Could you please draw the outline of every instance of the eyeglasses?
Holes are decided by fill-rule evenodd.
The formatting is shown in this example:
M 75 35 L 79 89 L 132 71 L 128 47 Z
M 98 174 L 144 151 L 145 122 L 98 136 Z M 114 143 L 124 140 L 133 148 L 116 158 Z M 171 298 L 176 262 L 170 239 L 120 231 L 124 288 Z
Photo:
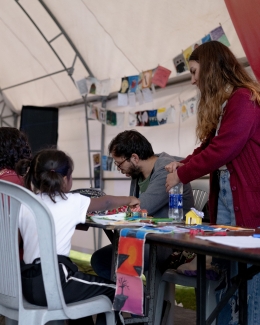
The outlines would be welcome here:
M 121 165 L 127 160 L 129 159 L 128 158 L 124 159 L 121 163 L 119 163 L 115 161 L 114 160 L 114 164 L 115 164 L 117 168 L 121 169 Z

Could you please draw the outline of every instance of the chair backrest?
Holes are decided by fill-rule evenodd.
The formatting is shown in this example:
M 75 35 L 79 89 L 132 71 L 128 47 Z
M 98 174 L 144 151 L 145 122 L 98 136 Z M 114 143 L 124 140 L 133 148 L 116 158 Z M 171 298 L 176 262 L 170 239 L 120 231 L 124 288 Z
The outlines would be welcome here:
M 192 192 L 193 190 L 194 204 L 194 208 L 200 211 L 202 211 L 208 200 L 209 196 L 209 180 L 207 179 L 199 179 L 191 182 Z
M 83 188 L 79 189 L 76 189 L 69 192 L 74 193 L 79 193 L 81 194 L 89 197 L 92 198 L 100 197 L 106 195 L 103 191 L 91 188 Z
M 57 258 L 55 232 L 54 224 L 52 214 L 46 205 L 38 199 L 36 195 L 28 190 L 22 187 L 12 183 L 4 181 L 0 181 L 0 315 L 1 313 L 1 305 L 16 309 L 23 310 L 23 303 L 21 283 L 19 254 L 18 249 L 18 218 L 21 205 L 25 205 L 33 214 L 36 220 L 41 258 L 41 264 L 48 309 L 55 310 L 66 309 L 66 307 L 61 287 Z

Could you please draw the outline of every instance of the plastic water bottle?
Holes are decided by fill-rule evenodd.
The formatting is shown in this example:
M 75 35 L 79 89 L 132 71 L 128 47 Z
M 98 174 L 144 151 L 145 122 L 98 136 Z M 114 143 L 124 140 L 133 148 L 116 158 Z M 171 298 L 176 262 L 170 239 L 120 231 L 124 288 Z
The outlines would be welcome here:
M 169 194 L 169 208 L 168 217 L 173 219 L 173 221 L 178 222 L 182 222 L 183 218 L 183 185 L 184 184 L 180 183 L 170 189 Z

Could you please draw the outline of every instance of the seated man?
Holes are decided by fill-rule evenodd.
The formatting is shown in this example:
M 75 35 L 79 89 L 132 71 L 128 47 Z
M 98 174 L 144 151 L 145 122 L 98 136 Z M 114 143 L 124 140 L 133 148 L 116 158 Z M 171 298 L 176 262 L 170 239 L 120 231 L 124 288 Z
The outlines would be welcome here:
M 175 160 L 181 160 L 181 158 L 168 155 L 167 153 L 155 154 L 149 141 L 141 134 L 134 130 L 120 132 L 109 144 L 109 153 L 113 158 L 118 170 L 122 173 L 131 178 L 130 194 L 140 198 L 141 203 L 140 207 L 147 210 L 148 216 L 152 216 L 156 218 L 168 218 L 169 201 L 169 197 L 165 187 L 166 178 L 168 173 L 165 169 L 165 165 Z M 112 245 L 108 245 L 98 250 L 92 255 L 91 264 L 94 270 L 99 276 L 110 279 L 111 273 Z M 183 214 L 185 215 L 194 205 L 194 201 L 190 183 L 183 186 Z M 163 248 L 159 255 L 162 262 L 171 254 L 172 250 Z M 146 245 L 144 270 L 147 270 L 149 249 L 148 245 Z

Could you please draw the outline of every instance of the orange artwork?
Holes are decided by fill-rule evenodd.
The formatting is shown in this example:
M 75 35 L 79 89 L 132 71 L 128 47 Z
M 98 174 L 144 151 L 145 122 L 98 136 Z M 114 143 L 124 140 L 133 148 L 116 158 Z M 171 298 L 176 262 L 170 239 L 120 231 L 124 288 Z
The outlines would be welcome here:
M 134 276 L 140 276 L 139 272 L 142 268 L 143 254 L 143 249 L 144 241 L 137 238 L 125 237 L 121 237 L 120 239 L 118 251 L 118 267 L 117 272 Z

